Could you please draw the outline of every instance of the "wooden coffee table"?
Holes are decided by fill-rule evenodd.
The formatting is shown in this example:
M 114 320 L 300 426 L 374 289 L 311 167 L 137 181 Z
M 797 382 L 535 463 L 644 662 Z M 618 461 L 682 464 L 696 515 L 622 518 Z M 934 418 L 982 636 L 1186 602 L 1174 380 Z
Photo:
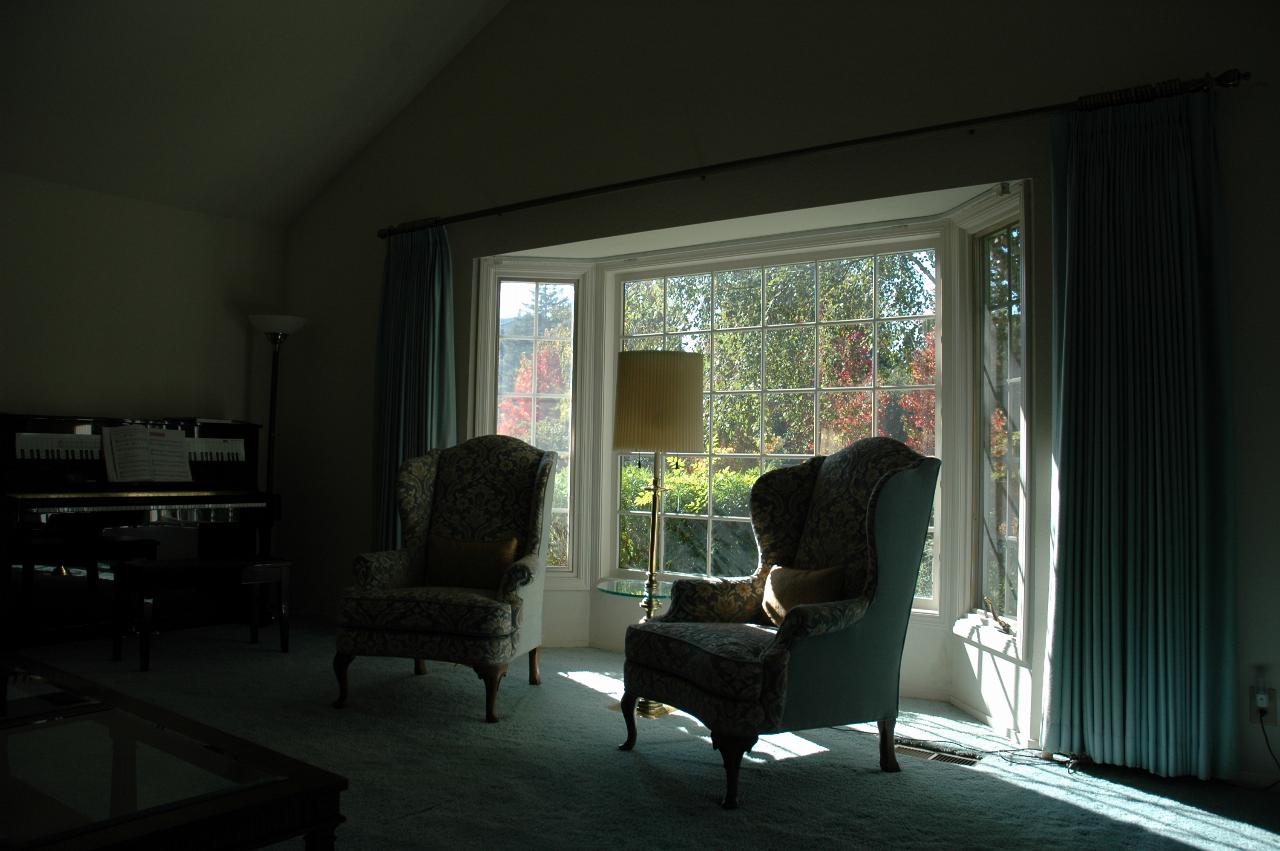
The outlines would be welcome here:
M 39 662 L 15 657 L 0 661 L 0 849 L 184 849 L 255 848 L 303 835 L 308 849 L 332 849 L 341 817 L 338 797 L 349 785 L 345 778 L 157 707 L 125 696 Z

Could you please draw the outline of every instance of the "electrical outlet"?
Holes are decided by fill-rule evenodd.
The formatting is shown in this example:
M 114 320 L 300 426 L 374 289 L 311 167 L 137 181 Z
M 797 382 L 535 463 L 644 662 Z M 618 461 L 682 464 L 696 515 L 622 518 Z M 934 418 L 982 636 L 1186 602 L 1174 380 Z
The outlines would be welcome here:
M 1266 714 L 1262 721 L 1268 725 L 1276 725 L 1280 708 L 1277 704 L 1276 690 L 1272 688 L 1261 688 L 1254 686 L 1249 689 L 1249 702 L 1250 724 L 1258 723 L 1260 715 L 1260 710 L 1265 710 Z

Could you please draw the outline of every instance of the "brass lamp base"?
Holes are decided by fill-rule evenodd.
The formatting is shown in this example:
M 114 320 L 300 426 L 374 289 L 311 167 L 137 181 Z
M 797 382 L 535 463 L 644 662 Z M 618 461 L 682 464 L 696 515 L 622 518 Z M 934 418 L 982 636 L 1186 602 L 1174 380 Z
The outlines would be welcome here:
M 674 711 L 673 707 L 645 698 L 641 698 L 637 701 L 636 710 L 636 714 L 646 718 L 653 719 L 662 717 Z

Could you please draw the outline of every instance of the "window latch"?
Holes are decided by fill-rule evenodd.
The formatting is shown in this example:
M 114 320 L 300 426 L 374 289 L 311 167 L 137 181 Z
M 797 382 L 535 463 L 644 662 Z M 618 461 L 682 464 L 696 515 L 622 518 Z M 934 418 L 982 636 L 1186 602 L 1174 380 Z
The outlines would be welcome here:
M 983 601 L 990 616 L 998 628 L 1004 633 L 1009 635 L 1013 635 L 1014 631 L 1010 624 L 999 616 L 996 612 L 993 600 L 990 596 L 984 596 Z

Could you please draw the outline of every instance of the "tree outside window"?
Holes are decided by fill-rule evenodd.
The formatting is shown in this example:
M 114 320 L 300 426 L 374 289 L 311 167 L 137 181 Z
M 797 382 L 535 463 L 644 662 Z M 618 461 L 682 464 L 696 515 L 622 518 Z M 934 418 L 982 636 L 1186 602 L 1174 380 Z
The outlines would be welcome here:
M 496 433 L 519 438 L 542 449 L 557 451 L 559 458 L 555 480 L 550 535 L 546 557 L 548 569 L 569 569 L 569 518 L 572 434 L 572 394 L 575 289 L 572 283 L 501 280 L 499 294 Z
M 630 279 L 622 281 L 622 350 L 661 349 L 702 352 L 705 365 L 706 452 L 669 456 L 660 544 L 662 568 L 668 572 L 732 576 L 752 573 L 758 556 L 749 518 L 749 488 L 763 472 L 836 451 L 856 440 L 876 434 L 896 437 L 924 454 L 937 454 L 936 314 L 938 277 L 935 250 L 923 249 L 877 255 Z M 648 565 L 651 456 L 639 455 L 619 459 L 619 567 L 641 571 Z M 931 531 L 917 595 L 933 596 Z

